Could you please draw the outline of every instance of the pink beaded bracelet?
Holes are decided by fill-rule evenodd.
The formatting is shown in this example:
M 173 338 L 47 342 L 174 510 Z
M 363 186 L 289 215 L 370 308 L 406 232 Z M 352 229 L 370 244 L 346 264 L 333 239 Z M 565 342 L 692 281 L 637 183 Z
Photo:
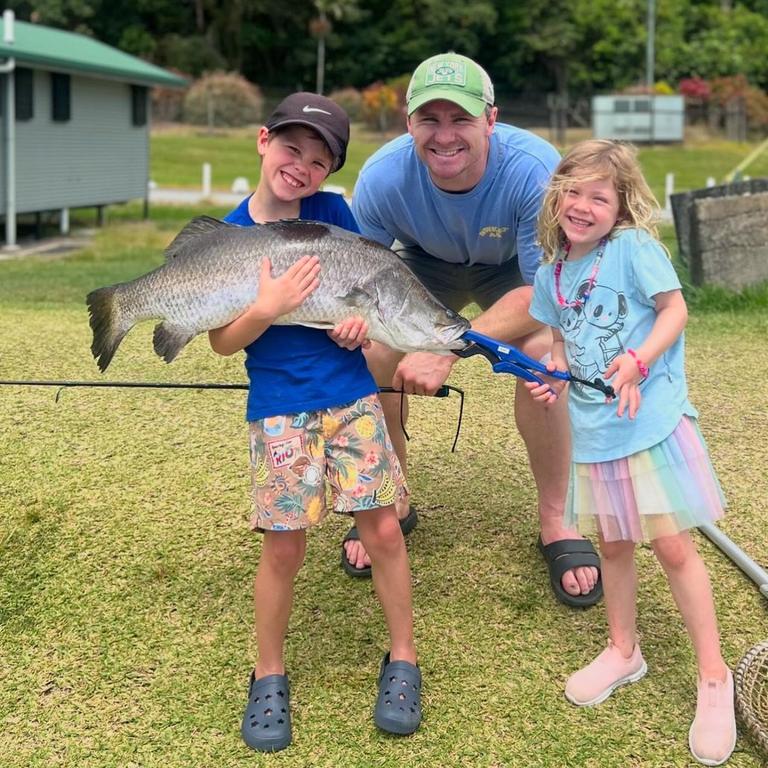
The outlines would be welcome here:
M 635 360 L 640 374 L 644 379 L 648 377 L 650 372 L 648 366 L 639 358 L 634 350 L 628 347 L 627 353 L 631 355 Z

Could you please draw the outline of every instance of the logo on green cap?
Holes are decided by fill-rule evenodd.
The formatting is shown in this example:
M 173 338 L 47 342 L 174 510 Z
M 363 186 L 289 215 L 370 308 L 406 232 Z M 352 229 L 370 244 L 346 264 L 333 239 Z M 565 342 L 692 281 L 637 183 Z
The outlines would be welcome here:
M 460 86 L 462 87 L 466 85 L 466 72 L 467 68 L 465 63 L 457 61 L 442 60 L 429 63 L 425 77 L 425 86 L 430 86 L 438 84 L 447 84 Z

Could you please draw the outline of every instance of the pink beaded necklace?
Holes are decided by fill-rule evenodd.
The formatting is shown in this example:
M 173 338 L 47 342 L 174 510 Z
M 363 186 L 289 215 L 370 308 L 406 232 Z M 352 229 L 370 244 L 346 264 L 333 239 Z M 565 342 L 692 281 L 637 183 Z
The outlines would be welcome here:
M 571 247 L 571 243 L 567 241 L 564 247 L 565 256 L 558 258 L 554 271 L 554 277 L 557 301 L 561 307 L 575 308 L 584 306 L 590 295 L 594 287 L 602 258 L 604 253 L 608 238 L 604 237 L 599 241 L 597 254 L 595 260 L 586 288 L 582 293 L 580 298 L 569 301 L 564 298 L 560 289 L 560 280 L 564 261 L 567 260 Z

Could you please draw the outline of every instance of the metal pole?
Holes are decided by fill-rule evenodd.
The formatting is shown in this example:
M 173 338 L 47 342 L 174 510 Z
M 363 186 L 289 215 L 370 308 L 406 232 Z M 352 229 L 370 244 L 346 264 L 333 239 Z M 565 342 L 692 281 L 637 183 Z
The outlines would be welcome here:
M 744 552 L 726 535 L 712 524 L 699 526 L 700 531 L 749 577 L 753 581 L 758 585 L 760 593 L 768 599 L 768 573 Z
M 652 93 L 655 81 L 655 0 L 648 0 L 647 17 L 647 32 L 646 55 L 646 84 L 650 92 Z
M 655 0 L 648 0 L 647 23 L 646 66 L 646 84 L 648 92 L 649 106 L 649 121 L 650 119 L 649 132 L 650 140 L 651 144 L 655 143 L 655 96 L 654 92 L 655 80 Z
M 15 141 L 15 82 L 14 78 L 15 58 L 10 58 L 0 67 L 0 71 L 6 73 L 5 104 L 5 129 L 4 133 L 5 167 L 6 220 L 5 225 L 6 241 L 5 250 L 18 250 L 17 242 L 16 197 Z M 3 38 L 5 43 L 14 44 L 14 23 L 15 19 L 13 10 L 4 10 L 3 15 Z

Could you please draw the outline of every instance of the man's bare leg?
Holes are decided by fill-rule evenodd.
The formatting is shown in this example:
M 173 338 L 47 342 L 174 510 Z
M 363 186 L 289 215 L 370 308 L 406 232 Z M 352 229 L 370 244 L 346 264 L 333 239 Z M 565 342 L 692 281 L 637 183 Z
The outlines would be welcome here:
M 408 421 L 408 401 L 407 396 L 393 393 L 389 394 L 381 393 L 380 398 L 387 428 L 394 450 L 399 460 L 404 473 L 407 477 L 407 459 L 406 440 L 401 423 L 401 396 L 402 398 L 402 425 Z M 373 342 L 364 352 L 368 366 L 378 386 L 391 386 L 393 376 L 398 364 L 404 355 L 377 342 Z M 357 569 L 370 566 L 371 562 L 360 540 L 351 540 L 344 543 L 348 562 Z M 407 499 L 395 501 L 398 518 L 402 520 L 408 515 L 409 505 Z
M 533 476 L 537 486 L 539 519 L 542 543 L 546 545 L 558 540 L 583 538 L 576 531 L 563 527 L 563 516 L 570 464 L 570 432 L 567 408 L 567 397 L 563 396 L 554 406 L 542 407 L 532 400 L 521 379 L 517 379 L 515 399 L 515 418 L 518 429 L 525 443 Z M 560 581 L 564 590 L 571 595 L 585 595 L 592 591 L 597 581 L 599 571 L 592 567 L 580 567 L 565 573 Z M 548 329 L 543 329 L 516 343 L 524 352 L 535 359 L 539 359 L 551 349 L 551 335 Z

